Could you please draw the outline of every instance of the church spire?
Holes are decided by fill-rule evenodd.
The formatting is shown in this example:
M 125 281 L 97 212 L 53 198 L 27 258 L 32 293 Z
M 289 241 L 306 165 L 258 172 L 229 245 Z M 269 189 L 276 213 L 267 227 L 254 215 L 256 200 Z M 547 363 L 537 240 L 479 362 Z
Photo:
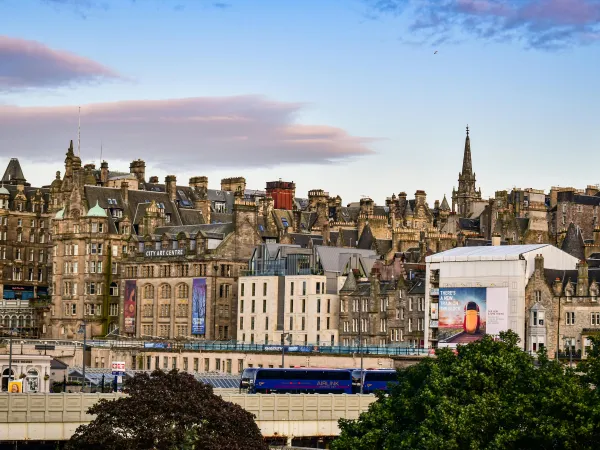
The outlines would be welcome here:
M 472 164 L 471 153 L 470 142 L 469 131 L 469 127 L 467 124 L 466 131 L 466 135 L 464 151 L 462 171 L 461 175 L 465 176 L 468 175 L 472 175 Z

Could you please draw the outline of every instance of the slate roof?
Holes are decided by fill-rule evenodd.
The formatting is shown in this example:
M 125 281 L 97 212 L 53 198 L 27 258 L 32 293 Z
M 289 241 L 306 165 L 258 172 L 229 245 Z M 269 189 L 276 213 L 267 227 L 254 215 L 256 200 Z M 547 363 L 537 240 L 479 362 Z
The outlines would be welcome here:
M 376 257 L 376 253 L 372 250 L 367 250 L 343 248 L 323 246 L 319 246 L 315 248 L 324 271 L 333 272 L 342 272 L 348 261 L 352 255 L 358 255 L 363 258 L 366 259 L 370 257 Z M 340 255 L 344 255 L 343 258 L 340 259 Z M 343 259 L 343 263 L 339 262 Z
M 293 244 L 300 246 L 302 248 L 309 248 L 310 245 L 314 246 L 319 245 L 323 245 L 323 237 L 320 235 L 316 235 L 301 233 L 291 233 L 290 236 L 292 240 Z
M 478 233 L 480 226 L 480 222 L 479 218 L 475 219 L 467 218 L 459 218 L 459 226 L 461 230 L 477 231 Z
M 408 294 L 411 295 L 418 295 L 425 294 L 425 280 L 421 278 L 415 278 L 412 285 L 409 289 Z
M 576 289 L 578 274 L 578 270 L 566 270 L 548 269 L 544 268 L 544 276 L 548 285 L 551 287 L 557 278 L 561 280 L 563 284 L 563 290 L 569 280 L 570 281 Z M 595 268 L 588 267 L 588 279 L 590 283 L 594 280 L 600 283 L 600 268 L 593 267 Z
M 232 223 L 225 223 L 223 224 L 201 224 L 177 226 L 165 226 L 156 228 L 155 234 L 160 236 L 166 234 L 174 238 L 182 232 L 190 237 L 194 237 L 199 233 L 207 237 L 213 238 L 222 239 L 235 230 Z
M 585 260 L 585 255 L 584 242 L 583 235 L 581 229 L 577 226 L 575 224 L 571 223 L 568 228 L 564 239 L 561 246 L 561 250 L 562 250 L 581 260 Z
M 358 229 L 342 229 L 342 233 L 343 245 L 347 247 L 355 247 L 358 240 Z M 330 240 L 333 245 L 337 246 L 338 244 L 339 232 L 330 231 Z
M 1 181 L 6 184 L 16 184 L 16 181 L 26 182 L 23 172 L 18 159 L 12 157 L 8 164 L 4 174 Z
M 360 237 L 358 241 L 357 248 L 362 249 L 369 249 L 373 248 L 373 244 L 375 239 L 372 233 L 370 225 L 366 224 Z

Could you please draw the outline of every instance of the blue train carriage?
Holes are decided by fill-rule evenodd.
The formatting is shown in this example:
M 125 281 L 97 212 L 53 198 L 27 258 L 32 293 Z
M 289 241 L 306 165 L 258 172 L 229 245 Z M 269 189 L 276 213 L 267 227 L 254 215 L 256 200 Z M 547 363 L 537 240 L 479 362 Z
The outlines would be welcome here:
M 366 370 L 363 374 L 363 394 L 371 394 L 377 391 L 382 391 L 387 392 L 389 389 L 389 385 L 398 384 L 398 375 L 396 370 L 392 369 L 380 369 L 376 370 Z M 357 387 L 355 386 L 354 390 L 356 393 Z M 358 392 L 360 392 L 360 386 L 358 386 Z
M 289 393 L 296 394 L 300 393 L 339 394 L 352 394 L 352 371 L 348 369 L 265 369 L 261 368 L 254 372 L 253 377 L 250 381 L 248 391 L 250 393 Z

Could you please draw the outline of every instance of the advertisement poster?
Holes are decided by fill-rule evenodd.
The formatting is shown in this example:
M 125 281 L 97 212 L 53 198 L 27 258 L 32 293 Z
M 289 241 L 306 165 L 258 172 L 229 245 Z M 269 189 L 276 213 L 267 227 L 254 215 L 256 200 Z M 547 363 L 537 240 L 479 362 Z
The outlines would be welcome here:
M 22 381 L 20 380 L 18 381 L 9 381 L 8 388 L 8 392 L 11 393 L 21 393 L 23 392 L 22 387 Z
M 466 344 L 480 339 L 487 334 L 496 335 L 508 329 L 508 288 L 465 287 L 463 288 L 440 288 L 438 313 L 439 317 L 438 330 L 439 346 L 449 346 L 454 347 L 459 344 Z
M 135 333 L 136 307 L 136 280 L 126 280 L 125 283 L 124 311 L 124 329 L 125 333 Z
M 206 331 L 205 328 L 206 306 L 206 279 L 202 278 L 193 278 L 192 295 L 192 334 L 197 335 L 204 335 Z

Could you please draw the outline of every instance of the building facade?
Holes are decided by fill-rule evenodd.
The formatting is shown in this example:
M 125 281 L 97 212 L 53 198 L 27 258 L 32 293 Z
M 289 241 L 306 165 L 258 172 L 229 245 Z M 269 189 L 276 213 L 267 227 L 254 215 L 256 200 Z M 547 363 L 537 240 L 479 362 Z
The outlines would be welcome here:
M 0 191 L 0 272 L 1 276 L 0 325 L 2 334 L 12 330 L 23 336 L 39 337 L 41 331 L 41 318 L 46 313 L 49 302 L 50 260 L 50 215 L 48 211 L 49 193 L 47 188 L 36 188 L 27 183 L 18 160 L 14 157 L 9 163 L 3 176 Z

